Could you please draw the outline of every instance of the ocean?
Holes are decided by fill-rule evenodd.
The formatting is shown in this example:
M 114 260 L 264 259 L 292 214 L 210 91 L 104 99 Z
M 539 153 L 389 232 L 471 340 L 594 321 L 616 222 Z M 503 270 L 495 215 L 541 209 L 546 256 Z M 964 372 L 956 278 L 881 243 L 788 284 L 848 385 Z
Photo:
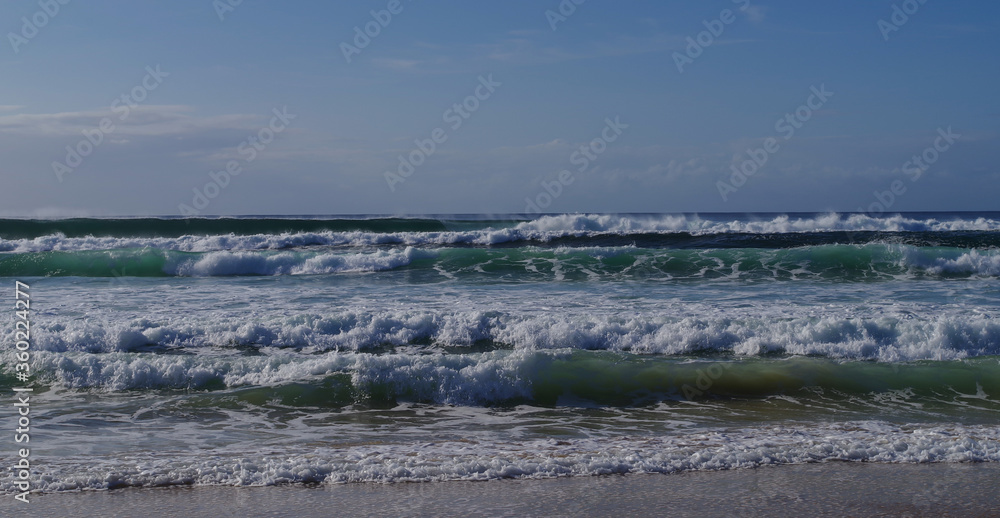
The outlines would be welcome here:
M 702 471 L 837 461 L 888 463 L 1000 462 L 1000 213 L 909 213 L 886 215 L 804 213 L 800 214 L 561 214 L 534 216 L 143 218 L 120 219 L 0 220 L 0 279 L 8 288 L 8 309 L 1 314 L 0 389 L 9 396 L 3 420 L 11 435 L 17 423 L 13 388 L 31 386 L 31 490 L 46 492 L 133 487 L 239 486 L 478 480 Z M 15 287 L 18 281 L 30 287 L 30 379 L 17 379 Z M 7 468 L 0 487 L 16 493 L 14 468 Z M 18 446 L 8 439 L 3 456 L 12 466 Z

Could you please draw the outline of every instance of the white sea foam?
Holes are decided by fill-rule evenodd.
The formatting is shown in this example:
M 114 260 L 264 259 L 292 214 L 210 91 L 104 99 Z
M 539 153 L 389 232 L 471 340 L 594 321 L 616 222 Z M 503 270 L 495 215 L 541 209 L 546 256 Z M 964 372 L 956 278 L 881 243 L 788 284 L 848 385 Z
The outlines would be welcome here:
M 0 240 L 0 250 L 19 253 L 61 250 L 103 250 L 133 248 L 151 248 L 197 252 L 228 250 L 269 250 L 313 246 L 332 246 L 407 245 L 411 246 L 465 244 L 488 245 L 527 240 L 546 242 L 560 237 L 602 234 L 673 233 L 686 232 L 698 235 L 725 233 L 794 233 L 832 231 L 885 231 L 900 232 L 923 231 L 1000 231 L 1000 221 L 981 217 L 973 219 L 914 219 L 898 215 L 884 218 L 876 218 L 861 214 L 841 215 L 833 213 L 814 217 L 794 218 L 783 214 L 768 220 L 735 219 L 723 220 L 680 215 L 636 216 L 581 214 L 544 216 L 506 228 L 488 228 L 475 230 L 420 232 L 393 232 L 381 233 L 361 231 L 337 232 L 330 231 L 275 234 L 188 236 L 172 238 L 68 237 L 56 234 L 29 239 Z
M 596 315 L 566 316 L 480 312 L 381 311 L 372 313 L 348 312 L 328 316 L 300 315 L 257 322 L 223 317 L 213 321 L 155 321 L 144 319 L 130 322 L 86 323 L 70 319 L 56 324 L 39 323 L 33 331 L 34 369 L 45 381 L 70 388 L 102 388 L 115 391 L 132 389 L 203 387 L 216 382 L 226 386 L 271 385 L 341 372 L 352 376 L 355 384 L 385 383 L 426 400 L 444 403 L 474 404 L 523 396 L 538 368 L 575 350 L 629 351 L 645 355 L 683 355 L 702 352 L 731 352 L 744 358 L 775 353 L 900 362 L 920 360 L 950 360 L 1000 354 L 1000 322 L 985 315 L 940 315 L 930 319 L 833 317 L 757 318 L 631 316 L 624 318 Z M 444 354 L 440 347 L 469 347 L 484 340 L 507 345 L 514 349 L 470 354 Z M 404 348 L 393 354 L 369 354 L 386 343 Z M 194 354 L 147 354 L 151 347 L 170 348 Z M 245 356 L 232 347 L 249 347 L 265 354 Z M 4 347 L 0 359 L 12 365 L 12 347 Z
M 268 275 L 288 275 L 319 274 L 343 272 L 367 272 L 387 270 L 407 265 L 416 257 L 433 257 L 435 253 L 428 251 L 418 251 L 408 246 L 405 250 L 376 251 L 365 253 L 325 253 L 310 255 L 287 252 L 266 255 L 248 251 L 222 252 L 211 252 L 196 258 L 175 259 L 168 262 L 163 272 L 170 275 L 191 276 Z
M 107 458 L 43 458 L 34 469 L 38 476 L 32 487 L 45 492 L 182 485 L 263 486 L 292 483 L 318 483 L 393 482 L 540 478 L 635 473 L 673 473 L 686 471 L 752 468 L 759 466 L 834 461 L 902 463 L 1000 461 L 1000 433 L 995 426 L 929 425 L 899 425 L 876 421 L 861 421 L 844 423 L 715 430 L 697 430 L 666 436 L 508 440 L 474 437 L 463 441 L 397 442 L 390 438 L 375 445 L 340 445 L 332 447 L 296 447 L 268 446 L 268 453 L 230 452 L 225 449 L 199 450 L 196 455 L 183 452 L 118 453 Z M 8 476 L 0 485 L 6 491 L 12 491 L 12 481 Z
M 931 274 L 946 274 L 950 273 L 973 274 L 983 276 L 1000 276 L 1000 254 L 995 251 L 984 251 L 972 250 L 954 258 L 947 258 L 937 257 L 918 265 Z
M 569 214 L 546 216 L 517 225 L 517 230 L 556 232 L 600 232 L 623 233 L 658 232 L 689 232 L 697 234 L 705 234 L 735 232 L 750 233 L 790 233 L 832 231 L 886 231 L 901 232 L 924 231 L 985 231 L 1000 230 L 1000 221 L 980 217 L 975 219 L 915 219 L 898 215 L 886 217 L 873 217 L 862 214 L 829 214 L 812 217 L 793 218 L 787 215 L 778 215 L 769 220 L 740 219 L 724 220 L 702 218 L 697 216 L 669 215 L 640 216 L 628 215 Z
M 320 376 L 342 373 L 349 377 L 353 386 L 365 391 L 375 385 L 416 400 L 433 401 L 441 404 L 474 405 L 530 396 L 530 381 L 527 377 L 536 362 L 551 359 L 528 351 L 483 353 L 471 355 L 417 355 L 395 354 L 381 355 L 333 352 L 318 356 L 279 352 L 258 356 L 221 355 L 217 354 L 189 356 L 112 353 L 101 355 L 73 353 L 53 354 L 39 352 L 34 367 L 61 387 L 76 389 L 98 388 L 110 391 L 165 388 L 204 388 L 221 384 L 229 387 L 272 386 L 288 382 L 310 380 Z

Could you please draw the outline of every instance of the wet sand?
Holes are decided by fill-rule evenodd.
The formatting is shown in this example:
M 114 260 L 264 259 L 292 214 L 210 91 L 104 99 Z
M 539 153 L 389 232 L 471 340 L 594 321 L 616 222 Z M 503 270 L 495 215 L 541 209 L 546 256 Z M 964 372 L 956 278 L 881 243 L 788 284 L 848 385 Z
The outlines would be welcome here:
M 697 472 L 666 475 L 648 474 L 532 480 L 506 480 L 502 481 L 263 487 L 211 487 L 115 490 L 32 495 L 30 505 L 17 502 L 8 494 L 0 505 L 3 516 L 48 517 L 102 516 L 107 517 L 163 516 L 167 515 L 221 517 L 446 516 L 909 516 L 1000 516 L 1000 464 L 935 464 L 905 465 L 838 462 L 710 472 Z

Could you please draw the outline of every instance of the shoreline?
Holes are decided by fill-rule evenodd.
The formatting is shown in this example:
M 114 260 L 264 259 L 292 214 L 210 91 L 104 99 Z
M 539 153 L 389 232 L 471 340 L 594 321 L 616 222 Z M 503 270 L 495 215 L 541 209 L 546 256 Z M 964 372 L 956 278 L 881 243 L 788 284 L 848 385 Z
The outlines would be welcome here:
M 328 516 L 479 516 L 568 516 L 624 514 L 636 516 L 744 516 L 834 516 L 853 515 L 876 516 L 983 516 L 1000 514 L 1000 498 L 994 491 L 1000 484 L 1000 463 L 881 464 L 877 463 L 825 462 L 717 471 L 529 479 L 381 484 L 363 483 L 337 485 L 246 487 L 215 486 L 159 488 L 32 494 L 28 505 L 16 501 L 8 494 L 0 508 L 29 516 L 133 516 L 143 513 L 222 517 L 269 516 L 323 517 Z

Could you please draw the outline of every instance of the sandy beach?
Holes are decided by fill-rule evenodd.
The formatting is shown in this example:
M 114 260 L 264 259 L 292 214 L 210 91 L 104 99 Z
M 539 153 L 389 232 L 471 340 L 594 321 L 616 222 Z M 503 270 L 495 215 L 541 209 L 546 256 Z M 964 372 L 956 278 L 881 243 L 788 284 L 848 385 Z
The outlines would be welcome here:
M 225 517 L 272 516 L 318 517 L 345 516 L 714 516 L 724 517 L 777 516 L 996 516 L 1000 511 L 1000 501 L 994 489 L 1000 486 L 1000 463 L 906 465 L 838 462 L 710 472 L 696 472 L 666 475 L 635 475 L 479 482 L 463 482 L 263 487 L 209 487 L 98 491 L 33 495 L 28 506 L 6 498 L 2 506 L 4 515 L 42 517 L 171 515 Z

